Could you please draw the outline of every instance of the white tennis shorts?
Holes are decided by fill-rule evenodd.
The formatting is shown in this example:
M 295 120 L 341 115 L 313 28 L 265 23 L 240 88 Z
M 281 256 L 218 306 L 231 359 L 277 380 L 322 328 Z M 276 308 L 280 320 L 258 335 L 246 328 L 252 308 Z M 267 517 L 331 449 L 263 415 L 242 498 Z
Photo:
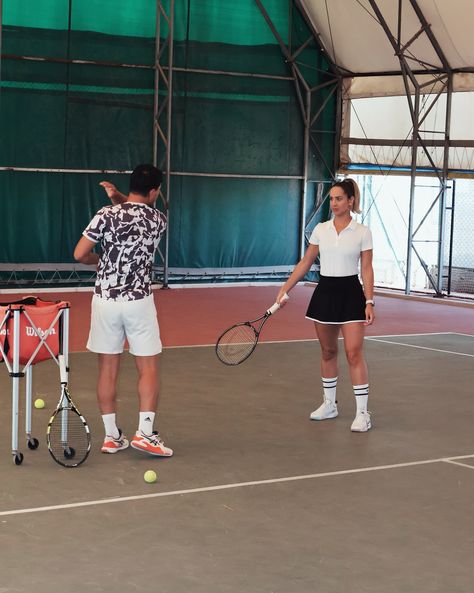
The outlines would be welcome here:
M 125 339 L 128 341 L 130 354 L 137 356 L 151 356 L 161 353 L 162 349 L 159 327 L 153 295 L 135 301 L 117 301 L 104 299 L 94 295 L 92 300 L 91 315 L 91 324 L 87 347 L 92 352 L 106 354 L 119 354 L 123 352 Z

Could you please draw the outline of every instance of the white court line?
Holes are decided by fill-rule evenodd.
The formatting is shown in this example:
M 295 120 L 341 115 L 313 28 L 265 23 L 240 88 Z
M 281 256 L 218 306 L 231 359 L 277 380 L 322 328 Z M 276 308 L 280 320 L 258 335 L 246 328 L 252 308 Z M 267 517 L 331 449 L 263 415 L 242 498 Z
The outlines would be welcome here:
M 454 335 L 465 336 L 465 337 L 474 338 L 474 336 L 473 334 L 469 334 L 457 332 L 450 332 Z
M 157 498 L 218 491 L 253 486 L 265 485 L 290 482 L 320 478 L 354 474 L 424 465 L 474 457 L 474 455 L 465 455 L 446 458 L 440 458 L 395 464 L 368 467 L 353 469 L 319 473 L 263 480 L 235 483 L 213 486 L 171 491 L 140 495 L 118 497 L 66 504 L 1 511 L 0 516 L 7 516 L 86 507 L 92 506 Z
M 459 461 L 453 461 L 449 459 L 444 459 L 443 462 L 455 465 L 460 466 L 474 470 L 474 466 L 468 464 L 457 462 Z
M 474 335 L 464 334 L 456 332 L 434 332 L 432 333 L 395 334 L 385 334 L 369 336 L 365 336 L 365 340 L 373 340 L 383 342 L 380 338 L 391 337 L 419 337 L 443 335 L 459 335 L 474 338 Z M 318 342 L 318 338 L 309 338 L 305 339 L 275 340 L 269 340 L 259 341 L 259 346 L 266 344 L 280 344 L 302 342 Z M 187 344 L 181 345 L 163 346 L 163 350 L 187 348 L 204 348 L 215 347 L 215 342 L 204 344 Z M 86 350 L 84 351 L 74 351 L 74 354 L 81 353 L 90 353 Z M 405 344 L 401 344 L 414 347 L 423 348 L 424 347 Z M 397 344 L 397 342 L 389 341 L 390 344 Z M 338 339 L 342 340 L 344 339 L 341 335 Z M 472 356 L 474 355 L 464 354 L 466 356 Z M 450 352 L 456 354 L 463 354 L 461 353 Z M 441 352 L 446 352 L 442 350 L 438 350 Z
M 453 335 L 455 332 L 427 332 L 423 333 L 416 333 L 394 334 L 385 334 L 370 336 L 366 336 L 366 339 L 372 338 L 397 337 L 423 337 L 427 336 L 446 335 Z
M 453 354 L 463 356 L 470 357 L 474 358 L 474 354 L 463 353 L 459 352 L 451 351 L 440 349 L 425 347 L 417 345 L 410 344 L 392 341 L 384 340 L 379 339 L 370 337 L 365 339 L 369 340 L 388 344 L 402 345 L 403 346 L 415 348 L 432 351 L 443 353 Z
M 64 293 L 87 292 L 91 292 L 94 290 L 94 286 L 82 287 L 79 286 L 75 287 L 64 287 L 58 286 L 58 288 L 36 288 L 20 289 L 12 288 L 4 289 L 0 289 L 0 294 L 25 294 L 30 295 L 34 292 L 35 293 L 46 294 L 51 293 L 55 294 Z
M 418 337 L 442 335 L 458 335 L 453 332 L 435 332 L 433 333 L 425 333 L 403 334 L 384 334 L 373 336 L 366 336 L 365 339 L 369 339 L 389 337 Z M 259 341 L 259 346 L 265 344 L 278 344 L 302 342 L 318 342 L 318 338 L 311 338 L 303 339 L 295 338 L 297 339 L 281 340 L 265 340 Z M 216 343 L 210 343 L 206 344 L 200 344 L 165 346 L 163 346 L 163 349 L 196 348 L 214 347 Z M 344 339 L 341 335 L 338 339 L 342 340 Z M 389 343 L 395 343 L 394 341 Z
M 280 340 L 275 340 L 273 341 L 269 340 L 259 341 L 258 344 L 260 346 L 266 344 L 273 344 L 303 342 L 316 342 L 319 340 L 316 338 L 310 338 L 308 339 L 302 339 Z M 207 344 L 199 344 L 167 346 L 163 346 L 163 350 L 168 349 L 191 348 L 196 348 L 215 347 L 215 341 Z

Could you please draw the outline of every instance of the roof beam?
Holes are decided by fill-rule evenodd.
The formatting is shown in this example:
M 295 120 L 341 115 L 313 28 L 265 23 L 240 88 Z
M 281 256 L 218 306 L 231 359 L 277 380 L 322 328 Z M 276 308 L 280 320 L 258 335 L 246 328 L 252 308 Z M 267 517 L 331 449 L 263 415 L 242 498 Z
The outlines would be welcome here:
M 450 72 L 451 70 L 450 66 L 446 57 L 440 46 L 438 41 L 425 17 L 418 4 L 417 0 L 409 0 L 422 26 L 425 30 L 426 34 L 432 45 L 442 64 L 445 71 Z

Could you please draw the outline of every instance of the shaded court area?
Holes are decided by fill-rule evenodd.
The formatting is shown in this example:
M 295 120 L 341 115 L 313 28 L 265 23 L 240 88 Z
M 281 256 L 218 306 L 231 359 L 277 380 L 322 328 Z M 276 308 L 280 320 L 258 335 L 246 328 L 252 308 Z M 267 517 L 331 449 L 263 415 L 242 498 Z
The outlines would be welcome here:
M 363 435 L 349 432 L 355 408 L 345 361 L 341 363 L 338 393 L 340 417 L 324 422 L 310 422 L 309 415 L 321 398 L 318 343 L 314 341 L 263 343 L 241 367 L 229 368 L 217 362 L 212 346 L 165 349 L 162 359 L 162 398 L 158 423 L 166 442 L 176 450 L 172 459 L 151 459 L 131 449 L 110 457 L 99 453 L 103 430 L 95 401 L 96 357 L 84 352 L 71 355 L 71 392 L 91 425 L 94 449 L 84 465 L 74 470 L 60 468 L 51 460 L 44 444 L 44 432 L 58 395 L 58 378 L 53 363 L 46 362 L 35 368 L 34 395 L 45 398 L 46 410 L 34 410 L 33 427 L 41 448 L 26 452 L 21 468 L 10 461 L 9 438 L 1 439 L 0 454 L 3 487 L 0 501 L 1 591 L 15 592 L 33 589 L 39 593 L 133 591 L 159 589 L 167 592 L 338 593 L 344 591 L 398 593 L 471 593 L 474 580 L 472 495 L 474 488 L 474 444 L 472 435 L 474 336 L 440 332 L 432 335 L 372 336 L 366 344 L 371 377 L 371 405 L 374 429 Z M 135 430 L 138 419 L 133 358 L 124 354 L 119 401 L 119 423 L 128 436 Z M 4 403 L 0 424 L 3 434 L 10 435 L 9 378 L 5 372 L 0 377 Z M 159 473 L 156 484 L 145 484 L 142 474 L 149 468 Z M 59 567 L 51 577 L 52 563 Z

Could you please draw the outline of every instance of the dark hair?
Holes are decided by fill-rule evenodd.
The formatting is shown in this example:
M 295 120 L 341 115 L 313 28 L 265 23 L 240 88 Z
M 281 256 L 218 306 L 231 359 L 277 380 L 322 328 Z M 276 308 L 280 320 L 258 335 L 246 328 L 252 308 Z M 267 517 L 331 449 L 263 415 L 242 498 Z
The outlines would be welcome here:
M 162 182 L 163 176 L 162 172 L 157 168 L 150 164 L 141 164 L 134 169 L 130 177 L 129 188 L 130 193 L 138 194 L 144 197 L 148 195 L 151 190 L 158 189 Z
M 358 185 L 352 178 L 347 178 L 336 182 L 330 187 L 340 187 L 349 198 L 355 198 L 352 206 L 352 211 L 356 213 L 360 213 L 360 193 Z

